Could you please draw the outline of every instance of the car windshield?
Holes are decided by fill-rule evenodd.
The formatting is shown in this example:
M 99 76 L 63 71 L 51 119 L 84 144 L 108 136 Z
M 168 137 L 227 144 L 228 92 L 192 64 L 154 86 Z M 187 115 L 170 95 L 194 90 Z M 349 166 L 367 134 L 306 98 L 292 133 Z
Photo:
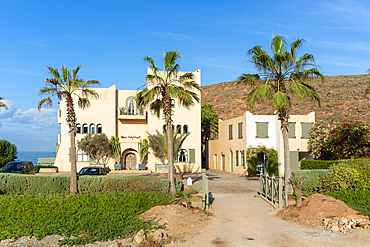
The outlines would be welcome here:
M 3 169 L 0 171 L 3 173 L 20 173 L 21 175 L 23 167 L 23 163 L 12 163 L 10 164 L 5 165 Z
M 84 168 L 80 170 L 79 175 L 98 175 L 99 173 L 99 168 Z

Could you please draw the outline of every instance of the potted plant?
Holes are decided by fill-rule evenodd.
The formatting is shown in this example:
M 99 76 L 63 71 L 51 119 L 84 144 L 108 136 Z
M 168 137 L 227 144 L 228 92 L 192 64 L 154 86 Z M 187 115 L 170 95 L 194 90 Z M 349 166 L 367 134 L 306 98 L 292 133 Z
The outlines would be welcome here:
M 110 142 L 110 146 L 112 154 L 116 162 L 115 161 L 115 165 L 114 169 L 117 170 L 121 170 L 122 168 L 120 163 L 121 161 L 121 153 L 119 141 L 119 137 L 117 137 L 111 136 Z
M 148 145 L 148 141 L 147 139 L 143 139 L 138 142 L 138 149 L 140 161 L 139 164 L 139 170 L 145 170 L 145 164 L 143 164 L 143 162 L 145 158 L 149 153 Z

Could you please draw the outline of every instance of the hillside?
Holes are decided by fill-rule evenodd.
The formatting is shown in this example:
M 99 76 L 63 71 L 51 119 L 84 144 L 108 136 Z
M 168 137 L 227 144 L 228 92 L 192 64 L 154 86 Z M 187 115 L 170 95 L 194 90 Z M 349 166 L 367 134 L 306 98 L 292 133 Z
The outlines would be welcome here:
M 365 96 L 365 91 L 368 85 L 366 81 L 370 79 L 370 75 L 355 75 L 347 76 L 342 75 L 338 76 L 326 76 L 324 82 L 317 80 L 312 80 L 309 84 L 314 87 L 321 97 L 322 103 L 322 107 L 318 107 L 315 103 L 309 100 L 303 101 L 294 98 L 290 115 L 308 114 L 312 111 L 316 111 L 316 120 L 322 120 L 326 122 L 335 122 L 350 119 L 370 121 L 370 105 L 369 98 Z M 249 111 L 254 114 L 273 114 L 273 109 L 270 103 L 266 102 L 257 101 L 254 107 L 250 108 L 247 103 L 247 96 L 250 89 L 247 85 L 239 85 L 234 81 L 230 82 L 225 82 L 202 87 L 202 104 L 208 103 L 214 106 L 215 111 L 218 113 L 220 118 L 227 119 L 242 115 L 245 111 Z

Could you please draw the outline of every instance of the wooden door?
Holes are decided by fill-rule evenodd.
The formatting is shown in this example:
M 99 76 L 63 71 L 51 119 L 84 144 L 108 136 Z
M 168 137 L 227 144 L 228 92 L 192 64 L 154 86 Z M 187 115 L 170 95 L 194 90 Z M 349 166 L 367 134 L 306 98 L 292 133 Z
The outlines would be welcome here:
M 135 170 L 137 169 L 136 164 L 137 164 L 136 159 L 136 155 L 133 153 L 128 153 L 125 158 L 126 169 L 131 170 Z

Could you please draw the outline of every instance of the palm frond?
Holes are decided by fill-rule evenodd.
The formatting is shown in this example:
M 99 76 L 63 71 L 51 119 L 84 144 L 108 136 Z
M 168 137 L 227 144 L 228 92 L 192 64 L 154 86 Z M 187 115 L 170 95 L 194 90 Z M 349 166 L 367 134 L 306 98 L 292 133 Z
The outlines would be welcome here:
M 78 106 L 82 109 L 88 108 L 90 106 L 90 102 L 87 98 L 79 97 L 78 98 Z
M 72 80 L 74 81 L 78 80 L 77 75 L 77 74 L 80 69 L 82 65 L 80 65 L 76 67 L 77 68 L 73 70 L 73 75 Z
M 61 81 L 61 77 L 59 73 L 58 69 L 46 66 L 49 71 L 50 74 L 55 77 L 55 79 L 59 81 L 60 83 Z
M 150 110 L 153 112 L 151 113 L 155 114 L 159 119 L 162 108 L 162 101 L 159 99 L 158 99 L 154 101 L 150 104 Z
M 250 107 L 252 108 L 256 99 L 257 89 L 258 88 L 254 88 L 248 95 L 248 96 L 247 100 Z
M 38 104 L 38 110 L 40 111 L 42 107 L 51 108 L 52 106 L 52 99 L 49 97 L 42 99 Z
M 99 81 L 95 80 L 90 80 L 86 82 L 85 82 L 83 86 L 86 87 L 90 87 L 92 85 L 96 85 L 100 86 L 101 85 Z
M 242 74 L 242 75 L 238 77 L 237 82 L 237 84 L 239 84 L 241 83 L 253 86 L 259 81 L 260 81 L 260 75 L 256 74 Z
M 278 91 L 273 95 L 272 99 L 272 103 L 275 109 L 276 109 L 280 111 L 284 109 L 288 106 L 290 105 L 289 98 L 288 99 L 287 95 L 280 91 Z
M 65 83 L 69 88 L 70 84 L 70 80 L 71 82 L 70 78 L 71 79 L 69 71 L 67 67 L 62 66 L 63 78 L 63 79 Z

